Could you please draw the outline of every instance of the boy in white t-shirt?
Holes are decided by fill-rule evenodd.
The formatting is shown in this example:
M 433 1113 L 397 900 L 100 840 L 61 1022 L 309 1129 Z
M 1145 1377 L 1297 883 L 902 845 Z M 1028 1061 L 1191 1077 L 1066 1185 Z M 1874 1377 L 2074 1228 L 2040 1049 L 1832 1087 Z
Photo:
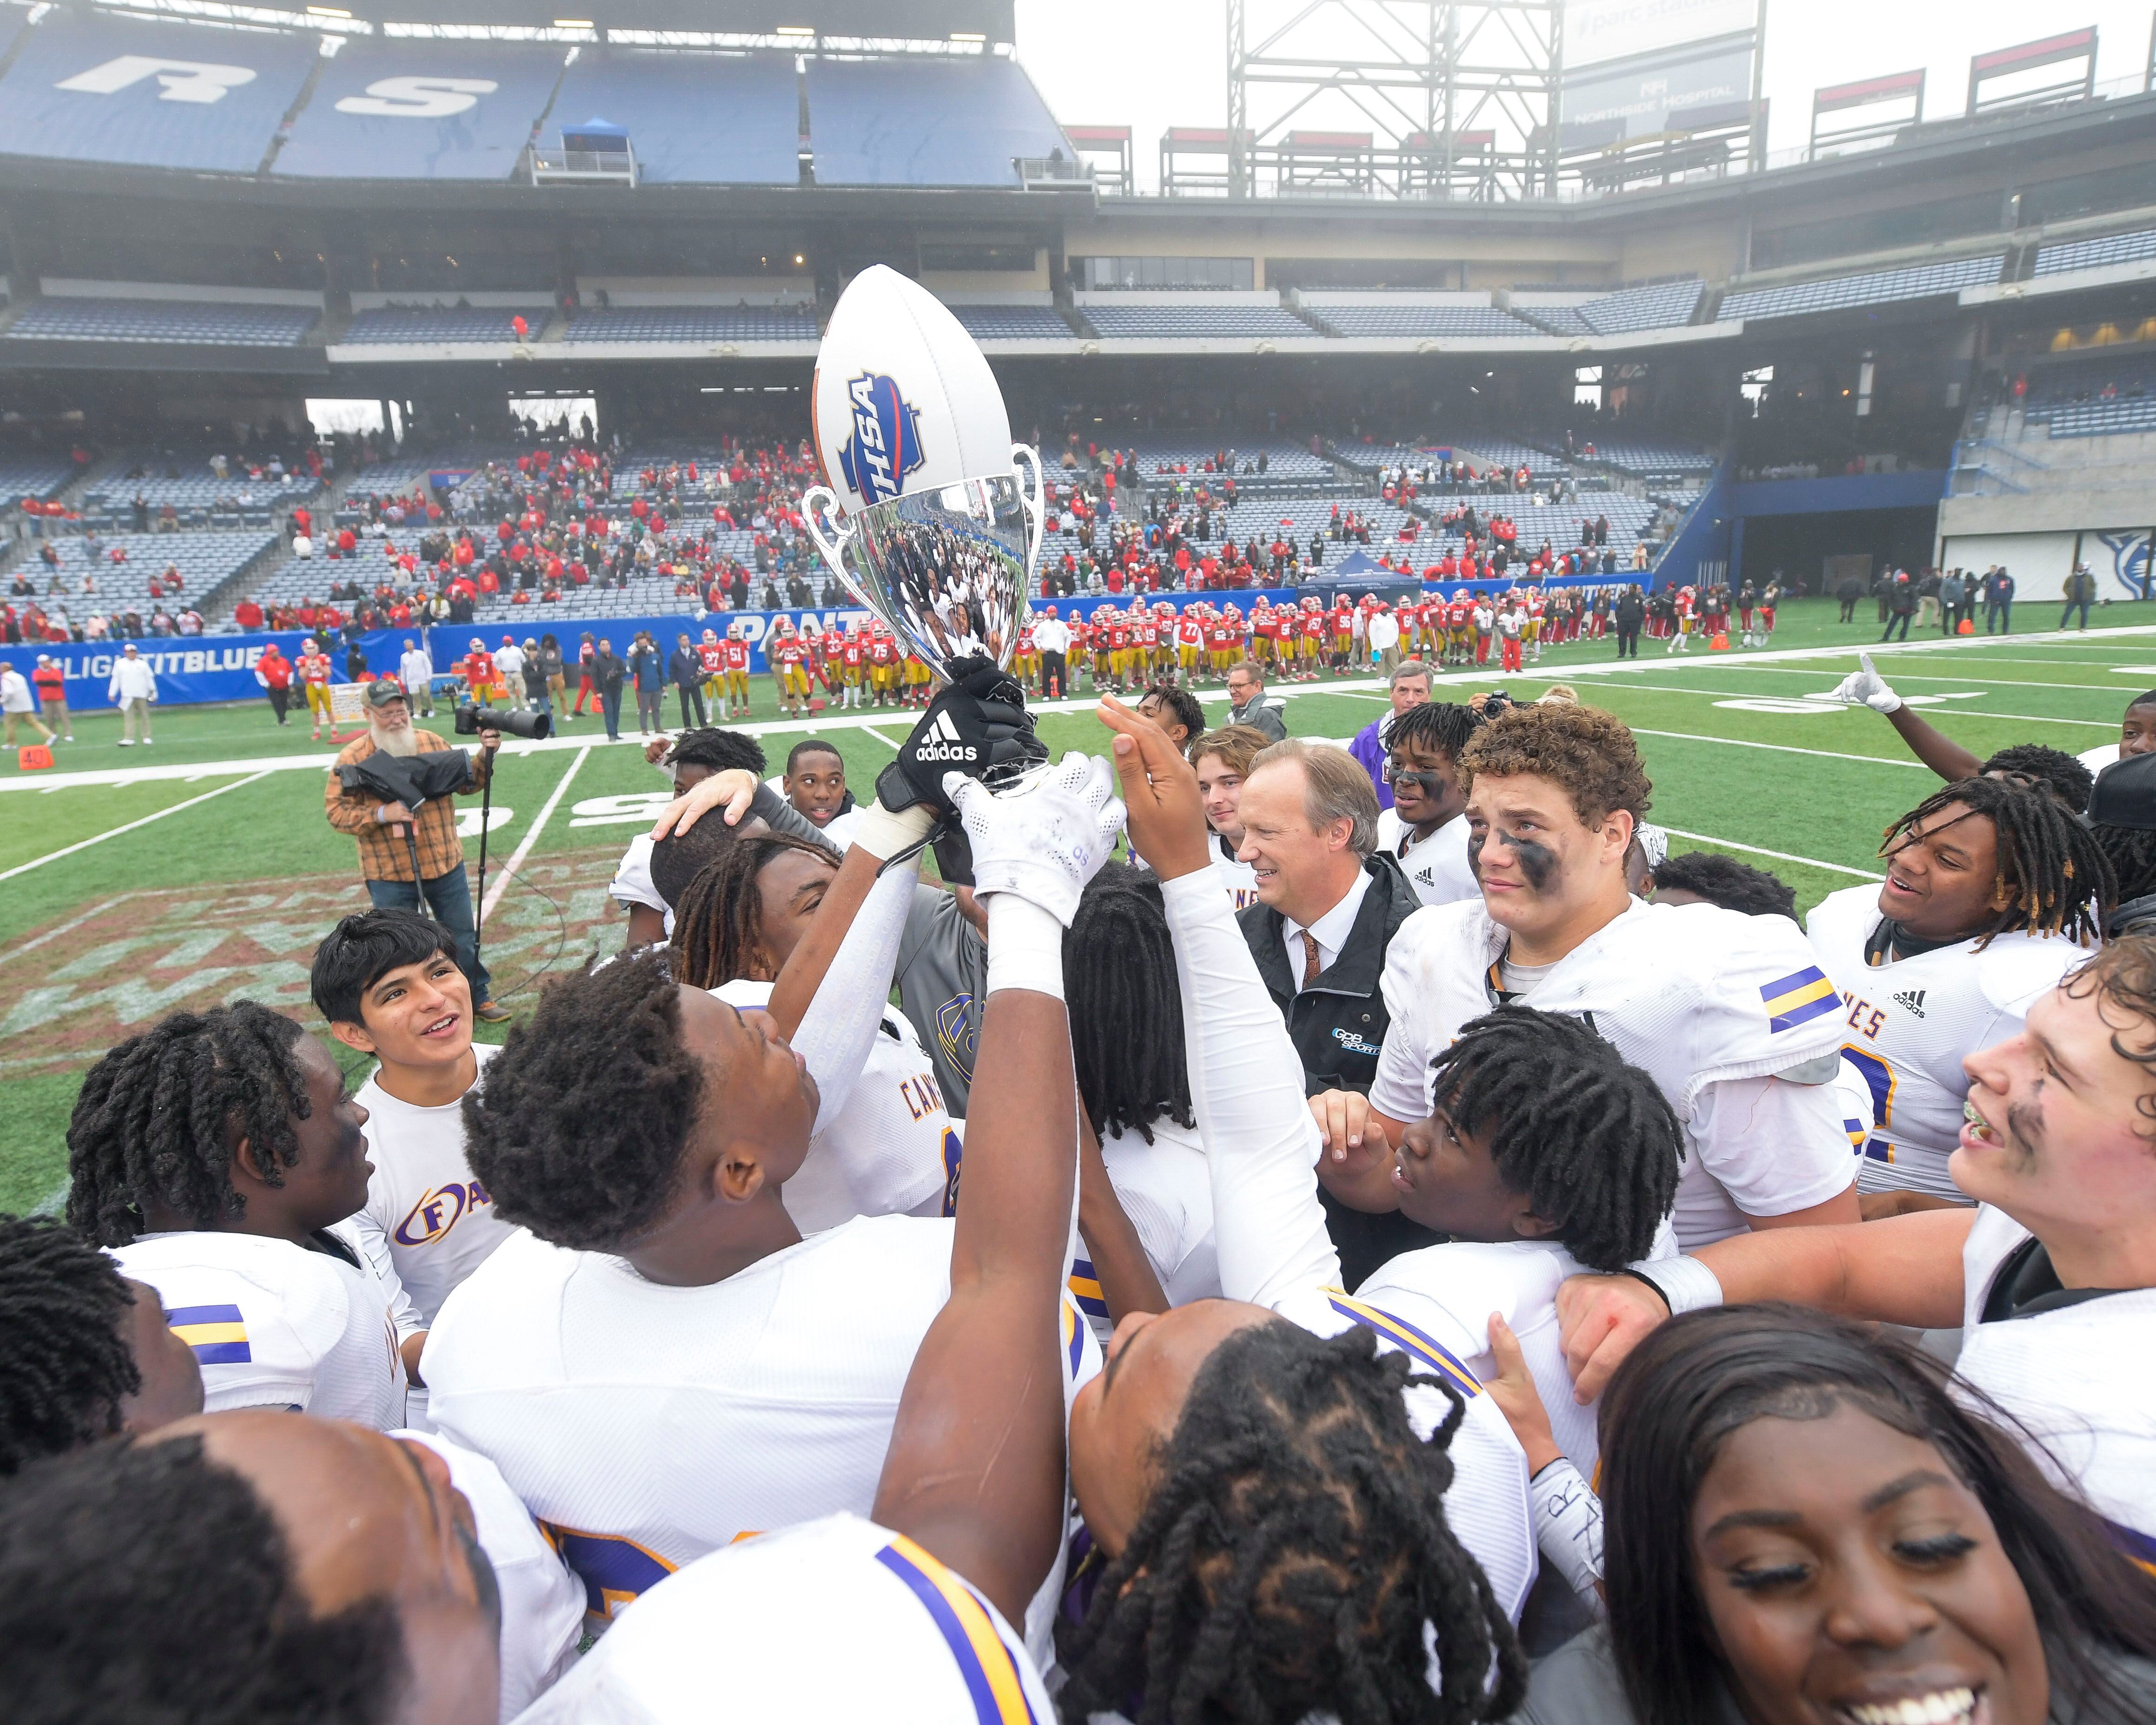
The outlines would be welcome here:
M 86 1076 L 69 1128 L 69 1223 L 114 1255 L 126 1276 L 157 1288 L 172 1323 L 196 1348 L 208 1410 L 263 1406 L 295 1408 L 388 1430 L 405 1425 L 408 1363 L 418 1353 L 416 1333 L 399 1347 L 408 1305 L 388 1264 L 371 1260 L 349 1223 L 367 1199 L 367 1117 L 327 1050 L 291 1019 L 246 1000 L 204 1013 L 177 1013 L 111 1050 Z
M 1460 703 L 1424 702 L 1393 716 L 1387 732 L 1386 782 L 1393 790 L 1394 806 L 1378 815 L 1378 848 L 1396 857 L 1423 906 L 1435 906 L 1478 896 L 1480 890 L 1468 852 L 1469 824 L 1466 816 L 1466 794 L 1458 771 L 1458 756 L 1481 721 L 1473 710 Z
M 353 1219 L 362 1237 L 387 1253 L 423 1327 L 430 1324 L 448 1295 L 513 1231 L 495 1215 L 492 1201 L 465 1160 L 461 1103 L 495 1050 L 473 1043 L 470 990 L 437 922 L 406 910 L 376 909 L 341 920 L 316 950 L 311 979 L 312 999 L 339 1041 L 380 1063 L 357 1093 L 368 1117 L 365 1129 L 372 1168 L 367 1204 Z

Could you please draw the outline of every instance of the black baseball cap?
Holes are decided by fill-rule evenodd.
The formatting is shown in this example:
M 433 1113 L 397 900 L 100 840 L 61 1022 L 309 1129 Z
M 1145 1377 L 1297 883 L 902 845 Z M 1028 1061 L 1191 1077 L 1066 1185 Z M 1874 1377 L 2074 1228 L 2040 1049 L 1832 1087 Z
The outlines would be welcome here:
M 2086 817 L 2091 824 L 2156 831 L 2156 753 L 2143 753 L 2123 757 L 2097 774 Z
M 370 708 L 381 708 L 393 701 L 407 701 L 406 692 L 399 684 L 388 679 L 379 679 L 367 684 L 363 700 Z

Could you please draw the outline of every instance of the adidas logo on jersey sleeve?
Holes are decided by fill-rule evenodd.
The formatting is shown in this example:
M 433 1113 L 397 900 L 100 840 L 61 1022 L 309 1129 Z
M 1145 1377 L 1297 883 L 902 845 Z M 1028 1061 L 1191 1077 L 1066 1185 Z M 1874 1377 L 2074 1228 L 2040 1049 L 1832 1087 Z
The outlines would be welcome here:
M 1920 1020 L 1926 1017 L 1924 1005 L 1927 992 L 1922 988 L 1895 993 L 1892 997 L 1894 1003 L 1907 1010 Z

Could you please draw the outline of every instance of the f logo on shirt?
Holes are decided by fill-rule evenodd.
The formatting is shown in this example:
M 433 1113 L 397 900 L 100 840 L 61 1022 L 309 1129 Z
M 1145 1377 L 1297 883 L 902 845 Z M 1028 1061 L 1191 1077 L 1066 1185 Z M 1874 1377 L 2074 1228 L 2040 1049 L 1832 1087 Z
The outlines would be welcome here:
M 394 1231 L 393 1239 L 399 1245 L 415 1247 L 430 1244 L 446 1235 L 466 1211 L 491 1201 L 477 1181 L 470 1183 L 449 1183 L 423 1196 Z

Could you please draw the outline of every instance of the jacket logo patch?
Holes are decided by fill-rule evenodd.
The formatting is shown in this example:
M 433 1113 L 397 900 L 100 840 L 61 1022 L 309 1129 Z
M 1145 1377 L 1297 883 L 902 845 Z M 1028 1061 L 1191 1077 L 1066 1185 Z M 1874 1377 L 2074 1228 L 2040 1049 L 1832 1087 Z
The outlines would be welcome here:
M 846 388 L 855 430 L 839 453 L 845 482 L 860 495 L 865 508 L 899 496 L 905 479 L 925 463 L 916 408 L 902 397 L 895 379 L 886 374 L 864 373 L 850 381 Z
M 1335 1027 L 1330 1034 L 1348 1052 L 1373 1057 L 1379 1055 L 1381 1052 L 1380 1047 L 1353 1031 L 1344 1027 Z

